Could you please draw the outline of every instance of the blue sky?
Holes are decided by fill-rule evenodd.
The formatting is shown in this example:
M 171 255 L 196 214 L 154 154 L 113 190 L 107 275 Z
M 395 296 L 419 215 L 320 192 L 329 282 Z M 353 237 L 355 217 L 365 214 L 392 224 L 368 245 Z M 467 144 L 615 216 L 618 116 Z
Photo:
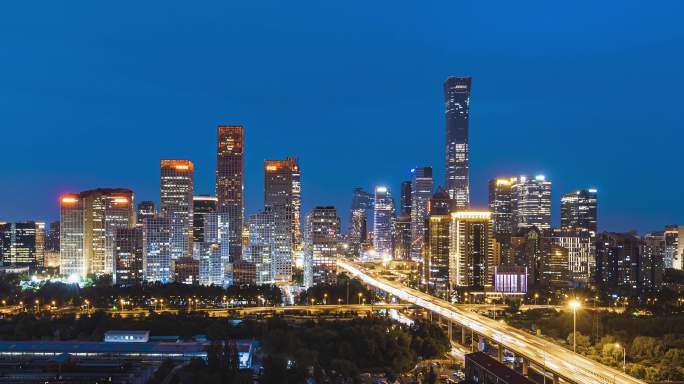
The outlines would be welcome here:
M 517 2 L 411 1 L 338 2 L 230 1 L 181 2 L 177 1 L 65 2 L 37 1 L 0 4 L 0 159 L 1 165 L 0 220 L 58 219 L 57 195 L 97 187 L 128 187 L 135 191 L 137 200 L 158 199 L 158 163 L 160 158 L 189 158 L 195 162 L 197 193 L 214 193 L 216 124 L 243 124 L 246 129 L 246 212 L 255 212 L 263 203 L 263 159 L 300 156 L 304 211 L 316 205 L 335 205 L 346 221 L 353 187 L 388 184 L 398 198 L 399 184 L 413 166 L 433 165 L 438 185 L 444 182 L 444 128 L 442 83 L 449 74 L 473 76 L 470 135 L 472 200 L 474 206 L 486 206 L 486 180 L 498 175 L 544 173 L 553 182 L 555 218 L 561 194 L 583 186 L 599 188 L 600 229 L 645 231 L 684 221 L 682 158 L 684 143 L 682 120 L 684 3 L 676 1 L 646 3 L 634 1 Z

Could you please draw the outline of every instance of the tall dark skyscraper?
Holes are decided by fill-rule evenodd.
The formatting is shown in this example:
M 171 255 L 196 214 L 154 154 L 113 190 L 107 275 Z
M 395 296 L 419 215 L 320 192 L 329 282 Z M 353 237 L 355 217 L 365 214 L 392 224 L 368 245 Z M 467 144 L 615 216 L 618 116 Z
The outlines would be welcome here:
M 444 82 L 446 129 L 446 188 L 454 208 L 467 208 L 469 204 L 469 150 L 468 145 L 469 106 L 471 87 L 471 77 L 457 77 L 451 76 Z
M 192 227 L 193 235 L 193 242 L 201 243 L 205 241 L 204 237 L 205 219 L 206 216 L 217 211 L 217 198 L 213 196 L 203 195 L 199 195 L 197 196 L 193 196 L 193 223 Z
M 402 181 L 400 189 L 400 214 L 405 214 L 411 216 L 412 192 L 412 181 Z
M 597 232 L 597 189 L 583 189 L 565 194 L 561 199 L 561 228 L 574 230 L 587 231 L 593 235 Z
M 228 213 L 229 223 L 229 252 L 231 260 L 237 260 L 241 258 L 242 250 L 242 235 L 244 211 L 244 128 L 240 126 L 222 126 L 218 127 L 217 165 L 216 172 L 216 195 L 220 212 Z
M 372 217 L 374 206 L 374 194 L 365 191 L 360 187 L 353 188 L 353 194 L 351 208 L 351 212 L 349 224 L 349 241 L 352 248 L 352 254 L 358 256 L 360 252 L 361 244 L 368 240 L 369 217 Z

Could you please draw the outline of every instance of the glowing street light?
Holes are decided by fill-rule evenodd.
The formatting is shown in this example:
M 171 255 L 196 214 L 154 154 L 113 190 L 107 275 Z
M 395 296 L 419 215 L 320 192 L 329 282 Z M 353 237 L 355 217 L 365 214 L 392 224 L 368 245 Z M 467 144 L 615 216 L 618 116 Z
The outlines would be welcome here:
M 358 293 L 359 304 L 361 304 L 361 300 L 363 295 L 362 293 Z
M 573 352 L 576 352 L 576 335 L 577 337 L 576 328 L 576 313 L 577 309 L 581 308 L 581 304 L 582 303 L 577 300 L 571 300 L 569 304 L 570 307 L 573 311 Z

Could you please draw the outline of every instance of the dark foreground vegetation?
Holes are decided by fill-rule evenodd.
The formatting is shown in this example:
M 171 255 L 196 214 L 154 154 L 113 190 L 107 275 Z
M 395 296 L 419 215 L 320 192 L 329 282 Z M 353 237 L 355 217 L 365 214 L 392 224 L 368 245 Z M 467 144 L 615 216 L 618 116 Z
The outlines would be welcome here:
M 197 361 L 184 368 L 177 376 L 183 382 L 215 383 L 248 381 L 251 375 L 236 370 L 233 354 L 227 347 L 235 339 L 253 339 L 260 342 L 256 360 L 261 362 L 260 383 L 300 383 L 309 377 L 317 378 L 317 382 L 346 383 L 358 382 L 360 373 L 370 372 L 395 378 L 411 370 L 419 360 L 441 357 L 450 347 L 443 330 L 433 324 L 419 321 L 409 328 L 384 317 L 357 318 L 352 320 L 293 323 L 277 317 L 261 321 L 249 320 L 238 322 L 223 318 L 212 318 L 202 314 L 152 314 L 143 318 L 119 318 L 103 312 L 98 312 L 88 316 L 70 316 L 54 317 L 47 314 L 39 315 L 25 313 L 0 320 L 0 338 L 6 340 L 101 340 L 105 331 L 113 329 L 149 329 L 152 335 L 178 335 L 189 340 L 193 335 L 204 334 L 212 341 L 208 363 Z

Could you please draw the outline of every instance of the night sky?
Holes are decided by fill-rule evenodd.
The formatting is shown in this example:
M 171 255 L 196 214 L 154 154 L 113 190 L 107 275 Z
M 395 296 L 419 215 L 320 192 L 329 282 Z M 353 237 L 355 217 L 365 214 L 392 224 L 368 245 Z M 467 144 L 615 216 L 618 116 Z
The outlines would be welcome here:
M 346 223 L 353 187 L 387 183 L 398 200 L 399 184 L 414 166 L 433 165 L 438 186 L 444 184 L 444 121 L 442 83 L 449 75 L 473 76 L 470 129 L 471 191 L 473 206 L 486 207 L 487 180 L 495 176 L 544 173 L 553 183 L 554 219 L 557 224 L 560 194 L 579 188 L 598 187 L 600 230 L 657 230 L 667 224 L 684 223 L 684 197 L 682 107 L 684 83 L 684 2 L 602 1 L 475 2 L 451 1 L 192 2 L 180 1 L 41 1 L 2 2 L 0 12 L 0 220 L 57 220 L 59 194 L 99 187 L 128 187 L 136 192 L 136 200 L 159 199 L 159 159 L 188 158 L 196 163 L 196 193 L 213 193 L 217 124 L 244 124 L 246 131 L 245 191 L 247 215 L 263 206 L 263 160 L 294 155 L 301 159 L 304 212 L 316 205 L 335 205 Z

